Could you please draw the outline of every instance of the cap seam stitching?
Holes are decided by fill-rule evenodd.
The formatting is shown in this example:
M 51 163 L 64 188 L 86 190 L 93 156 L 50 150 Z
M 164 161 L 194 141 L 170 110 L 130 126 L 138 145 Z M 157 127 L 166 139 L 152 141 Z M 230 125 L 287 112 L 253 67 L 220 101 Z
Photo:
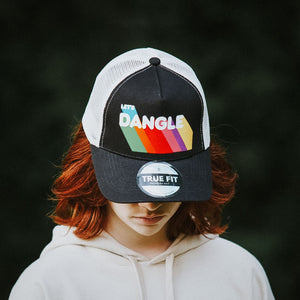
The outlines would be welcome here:
M 200 103 L 202 110 L 201 122 L 200 131 L 202 139 L 201 138 L 201 143 L 202 149 L 206 150 L 205 149 L 203 134 L 203 126 L 204 110 L 204 106 L 203 102 L 204 100 L 201 94 L 195 85 L 190 81 L 182 75 L 163 65 L 161 65 L 161 66 L 174 74 L 178 76 L 184 80 L 190 85 L 192 86 L 192 87 L 200 97 L 201 100 Z
M 103 128 L 100 138 L 100 141 L 99 146 L 103 146 L 103 138 L 105 134 L 106 129 L 105 125 L 107 117 L 107 108 L 110 104 L 112 100 L 113 97 L 120 88 L 130 79 L 134 76 L 146 70 L 152 66 L 150 64 L 142 69 L 139 70 L 133 73 L 122 80 L 114 89 L 111 93 L 106 104 L 104 109 L 103 120 L 102 128 Z
M 135 159 L 146 161 L 175 161 L 188 158 L 194 156 L 194 155 L 207 150 L 207 149 L 197 152 L 193 152 L 192 150 L 184 151 L 187 154 L 180 158 L 166 158 L 154 159 L 156 158 L 151 159 L 142 157 L 135 157 L 113 150 L 108 149 L 103 146 L 97 147 L 96 146 L 91 144 L 93 147 L 100 148 L 105 151 L 131 159 L 137 160 Z M 163 153 L 162 155 L 167 155 L 167 153 Z M 153 155 L 155 155 L 154 153 Z

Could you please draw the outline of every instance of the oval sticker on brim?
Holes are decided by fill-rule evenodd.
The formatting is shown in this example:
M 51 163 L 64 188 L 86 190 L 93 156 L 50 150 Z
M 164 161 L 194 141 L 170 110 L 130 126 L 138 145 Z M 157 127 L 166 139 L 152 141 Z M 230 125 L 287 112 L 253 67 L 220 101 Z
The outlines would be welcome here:
M 180 174 L 171 164 L 164 162 L 149 162 L 142 166 L 139 171 L 137 175 L 137 184 L 140 189 L 146 194 L 152 197 L 161 198 L 169 197 L 177 192 L 180 188 L 182 183 L 182 179 Z

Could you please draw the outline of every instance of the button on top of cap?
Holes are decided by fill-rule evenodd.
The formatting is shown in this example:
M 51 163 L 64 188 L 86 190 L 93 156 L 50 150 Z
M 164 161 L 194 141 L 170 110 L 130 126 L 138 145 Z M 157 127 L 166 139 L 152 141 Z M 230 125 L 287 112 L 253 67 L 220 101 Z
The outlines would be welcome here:
M 158 66 L 160 63 L 160 59 L 157 57 L 152 57 L 152 59 L 151 57 L 149 61 L 150 63 L 151 64 L 155 66 Z

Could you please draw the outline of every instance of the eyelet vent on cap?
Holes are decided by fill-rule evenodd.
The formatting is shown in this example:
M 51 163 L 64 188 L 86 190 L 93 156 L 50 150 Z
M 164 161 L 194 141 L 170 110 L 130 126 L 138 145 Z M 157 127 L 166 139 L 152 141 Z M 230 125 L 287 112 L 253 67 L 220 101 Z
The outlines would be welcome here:
M 160 63 L 160 59 L 156 57 L 152 57 L 152 59 L 151 57 L 149 61 L 150 63 L 151 64 L 155 66 L 158 66 Z

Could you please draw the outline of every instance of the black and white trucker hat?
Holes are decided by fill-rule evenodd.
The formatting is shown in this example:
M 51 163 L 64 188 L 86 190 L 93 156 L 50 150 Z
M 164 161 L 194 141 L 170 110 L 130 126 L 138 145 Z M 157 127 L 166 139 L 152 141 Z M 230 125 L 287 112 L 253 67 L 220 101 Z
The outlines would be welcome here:
M 84 131 L 90 144 L 94 168 L 99 187 L 103 195 L 111 201 L 121 203 L 187 201 L 205 201 L 211 197 L 212 185 L 210 154 L 209 150 L 210 138 L 209 121 L 204 93 L 200 83 L 192 69 L 186 63 L 167 53 L 153 48 L 142 48 L 129 51 L 117 57 L 108 63 L 97 76 L 93 89 L 82 120 Z

